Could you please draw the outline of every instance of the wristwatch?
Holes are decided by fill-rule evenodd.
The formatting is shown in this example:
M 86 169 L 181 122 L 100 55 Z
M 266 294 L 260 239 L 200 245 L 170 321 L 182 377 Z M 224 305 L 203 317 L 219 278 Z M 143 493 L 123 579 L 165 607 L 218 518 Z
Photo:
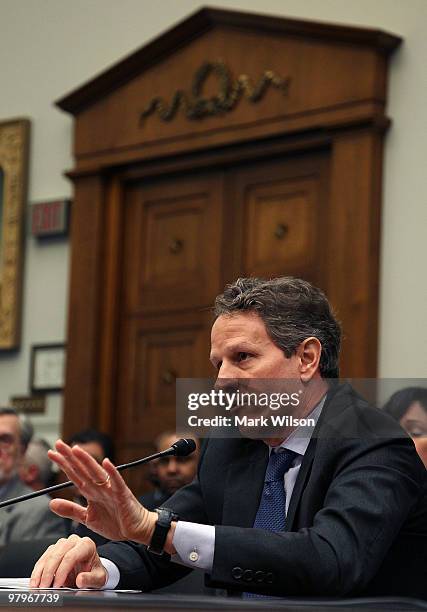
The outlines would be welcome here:
M 154 510 L 158 513 L 158 519 L 149 545 L 146 549 L 150 552 L 159 555 L 163 554 L 163 551 L 167 536 L 171 526 L 172 521 L 177 521 L 180 517 L 168 508 L 159 507 Z

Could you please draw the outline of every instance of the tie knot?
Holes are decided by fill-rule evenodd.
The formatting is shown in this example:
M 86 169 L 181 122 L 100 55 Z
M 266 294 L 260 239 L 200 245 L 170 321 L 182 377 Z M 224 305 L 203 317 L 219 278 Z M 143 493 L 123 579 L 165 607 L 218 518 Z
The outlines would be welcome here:
M 286 449 L 281 452 L 271 452 L 266 474 L 265 481 L 268 482 L 274 481 L 278 481 L 283 479 L 284 475 L 290 467 L 297 454 L 293 451 Z

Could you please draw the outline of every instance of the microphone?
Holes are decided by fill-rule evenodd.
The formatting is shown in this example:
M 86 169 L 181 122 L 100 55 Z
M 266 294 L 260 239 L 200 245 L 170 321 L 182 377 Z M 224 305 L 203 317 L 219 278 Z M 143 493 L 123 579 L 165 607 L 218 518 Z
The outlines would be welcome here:
M 194 452 L 196 448 L 196 442 L 192 439 L 179 439 L 170 447 L 163 451 L 155 453 L 147 457 L 117 466 L 116 469 L 120 471 L 133 467 L 144 464 L 156 459 L 167 456 L 187 456 Z M 0 502 L 0 508 L 5 507 L 43 495 L 76 485 L 71 481 L 67 481 L 67 482 L 49 487 Z
M 171 449 L 175 449 L 174 456 L 187 456 L 194 452 L 196 448 L 196 442 L 192 439 L 179 439 L 172 445 L 168 451 Z

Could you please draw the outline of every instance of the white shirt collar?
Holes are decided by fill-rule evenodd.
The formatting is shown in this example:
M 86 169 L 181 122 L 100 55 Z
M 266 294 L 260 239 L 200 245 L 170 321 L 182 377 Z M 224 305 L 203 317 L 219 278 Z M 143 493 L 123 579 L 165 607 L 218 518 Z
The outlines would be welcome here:
M 303 456 L 307 449 L 311 439 L 312 434 L 322 411 L 326 398 L 326 393 L 318 404 L 314 408 L 305 418 L 309 418 L 314 422 L 311 424 L 296 427 L 288 437 L 282 442 L 278 448 L 282 448 L 294 451 L 296 453 Z M 273 447 L 268 447 L 271 454 L 271 452 Z

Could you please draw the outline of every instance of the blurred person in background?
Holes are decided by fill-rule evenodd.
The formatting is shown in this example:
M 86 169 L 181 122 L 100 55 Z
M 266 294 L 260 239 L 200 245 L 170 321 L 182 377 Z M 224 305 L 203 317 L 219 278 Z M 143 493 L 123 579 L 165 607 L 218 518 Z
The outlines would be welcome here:
M 24 456 L 22 464 L 19 470 L 19 475 L 22 481 L 28 486 L 35 491 L 51 486 L 54 482 L 55 473 L 53 468 L 53 464 L 47 456 L 47 452 L 51 448 L 48 442 L 40 438 L 30 440 Z
M 87 429 L 75 434 L 70 438 L 69 443 L 70 447 L 77 445 L 88 453 L 99 463 L 106 457 L 114 462 L 115 459 L 114 444 L 112 439 L 109 435 L 94 429 Z
M 19 415 L 13 408 L 0 408 L 0 500 L 2 501 L 32 492 L 32 489 L 20 480 L 19 472 L 24 456 L 33 434 L 33 427 L 26 417 Z M 49 510 L 49 496 L 40 496 L 40 497 L 0 509 L 0 545 L 4 545 L 14 541 L 32 540 L 50 537 L 54 538 L 66 536 L 66 522 Z
M 180 438 L 192 437 L 196 443 L 196 448 L 195 452 L 188 456 L 182 457 L 169 456 L 153 461 L 149 464 L 149 479 L 155 487 L 154 490 L 143 495 L 138 499 L 143 505 L 149 509 L 153 509 L 160 506 L 173 494 L 178 490 L 193 480 L 196 474 L 200 448 L 199 442 L 193 435 L 189 436 L 184 433 L 177 433 L 173 431 L 164 431 L 156 438 L 155 442 L 156 452 L 160 452 L 167 449 Z
M 77 433 L 72 436 L 69 441 L 69 445 L 72 447 L 77 445 L 89 453 L 100 465 L 105 457 L 107 457 L 114 462 L 115 452 L 113 439 L 109 435 L 94 429 L 88 429 Z M 74 522 L 70 522 L 70 533 L 74 533 L 82 537 L 90 537 L 97 545 L 101 545 L 109 541 L 109 540 L 101 535 L 96 533 L 89 529 L 85 525 Z M 73 500 L 86 506 L 86 500 L 79 495 L 75 495 Z
M 427 469 L 427 388 L 417 387 L 408 387 L 395 392 L 384 406 L 384 410 L 396 420 L 397 420 L 403 429 L 410 435 L 414 442 L 418 453 Z

